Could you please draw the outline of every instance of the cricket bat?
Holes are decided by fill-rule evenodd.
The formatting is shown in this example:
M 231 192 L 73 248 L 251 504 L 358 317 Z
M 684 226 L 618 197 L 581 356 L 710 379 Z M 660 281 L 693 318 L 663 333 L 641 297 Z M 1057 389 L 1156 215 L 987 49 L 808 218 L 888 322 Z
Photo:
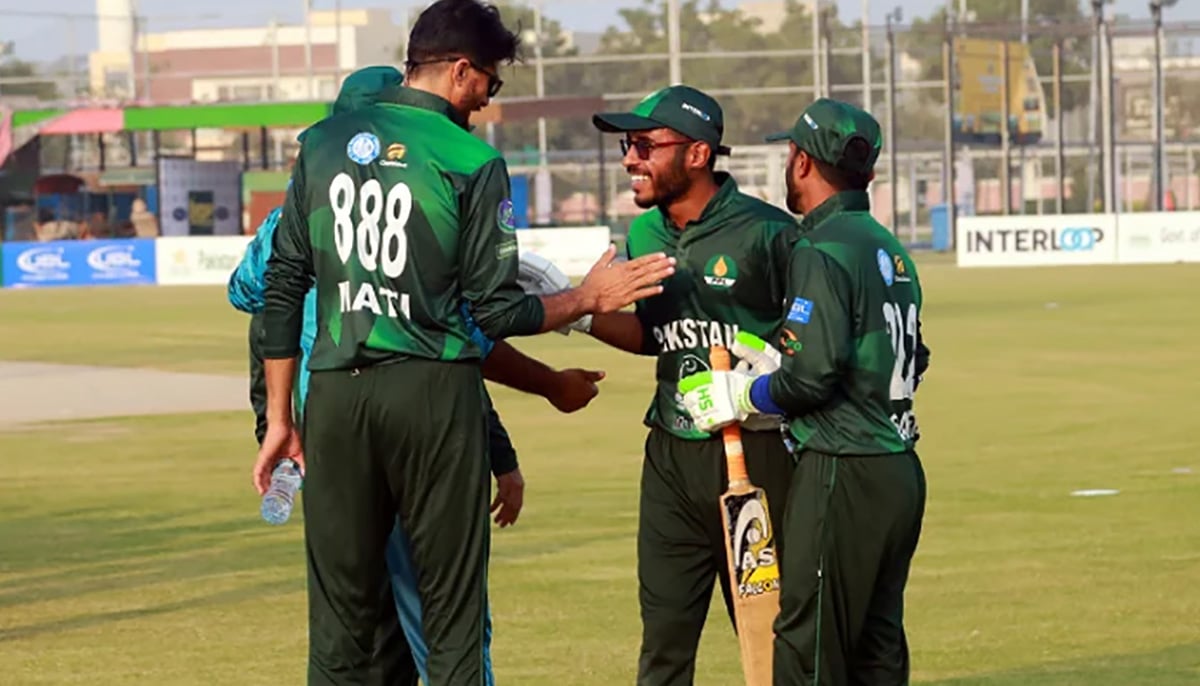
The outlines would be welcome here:
M 720 506 L 728 567 L 741 659 L 746 686 L 771 686 L 773 678 L 773 624 L 779 612 L 780 577 L 767 498 L 764 490 L 751 483 L 746 468 L 741 437 L 741 426 L 735 423 L 722 429 L 728 476 L 728 488 L 720 498 Z M 710 349 L 710 363 L 713 371 L 730 371 L 730 354 L 725 347 L 718 345 Z

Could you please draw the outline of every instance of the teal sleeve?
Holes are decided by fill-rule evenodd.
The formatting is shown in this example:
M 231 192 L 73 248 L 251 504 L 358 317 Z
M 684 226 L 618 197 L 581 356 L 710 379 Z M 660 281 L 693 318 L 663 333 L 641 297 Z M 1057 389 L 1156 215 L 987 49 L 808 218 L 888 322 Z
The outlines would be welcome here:
M 280 206 L 271 211 L 257 229 L 240 262 L 230 276 L 227 288 L 227 296 L 231 304 L 240 311 L 252 314 L 260 312 L 264 307 L 265 273 L 267 264 L 271 251 L 273 235 L 282 211 Z
M 304 200 L 304 162 L 303 150 L 297 161 L 278 226 L 274 234 L 271 254 L 267 264 L 265 282 L 264 335 L 263 354 L 266 359 L 289 359 L 297 356 L 302 332 L 303 300 L 314 284 L 313 254 L 307 224 L 307 209 Z
M 518 266 L 518 250 L 515 229 L 512 224 L 512 210 L 507 169 L 502 158 L 497 158 L 485 164 L 469 178 L 461 210 L 462 230 L 460 245 L 460 271 L 463 297 L 470 305 L 473 318 L 484 335 L 493 339 L 536 334 L 540 331 L 544 317 L 544 309 L 539 297 L 526 295 L 517 282 Z
M 800 246 L 792 253 L 789 270 L 789 282 L 782 336 L 787 339 L 786 354 L 782 356 L 780 369 L 770 375 L 770 398 L 791 417 L 803 415 L 824 404 L 833 394 L 852 352 L 852 319 L 850 305 L 851 284 L 848 275 L 832 258 L 812 246 Z

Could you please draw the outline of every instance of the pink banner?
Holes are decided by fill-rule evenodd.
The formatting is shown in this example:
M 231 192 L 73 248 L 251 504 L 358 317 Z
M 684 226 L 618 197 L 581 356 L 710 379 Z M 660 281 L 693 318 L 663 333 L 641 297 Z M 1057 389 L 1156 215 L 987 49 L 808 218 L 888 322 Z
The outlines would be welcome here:
M 12 153 L 13 143 L 12 121 L 13 115 L 12 111 L 6 108 L 0 107 L 0 166 L 3 166 L 7 158 Z

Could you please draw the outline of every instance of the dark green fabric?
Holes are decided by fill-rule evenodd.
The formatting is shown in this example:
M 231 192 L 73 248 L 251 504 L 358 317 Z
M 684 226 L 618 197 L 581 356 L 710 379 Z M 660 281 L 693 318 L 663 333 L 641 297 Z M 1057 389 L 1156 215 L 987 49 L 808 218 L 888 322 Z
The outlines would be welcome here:
M 252 408 L 255 415 L 255 432 L 256 442 L 261 445 L 267 428 L 266 411 L 266 391 L 263 359 L 261 350 L 262 340 L 262 313 L 257 313 L 251 316 L 248 333 L 249 343 L 249 365 L 250 373 L 249 394 Z M 519 460 L 511 439 L 485 387 L 484 395 L 487 411 L 488 433 L 488 451 L 490 467 L 493 474 L 498 477 L 516 470 L 519 466 Z M 295 406 L 302 407 L 304 403 L 296 402 Z
M 791 140 L 801 149 L 818 160 L 846 170 L 861 173 L 868 173 L 872 171 L 882 149 L 882 133 L 878 122 L 868 113 L 848 103 L 822 97 L 807 107 L 790 130 L 768 136 L 767 141 Z M 847 145 L 853 139 L 863 139 L 868 145 L 866 157 L 855 157 L 847 154 Z
M 637 681 L 638 686 L 689 686 L 693 683 L 697 645 L 708 613 L 715 579 L 720 581 L 732 628 L 733 616 L 719 501 L 728 484 L 723 443 L 719 438 L 702 441 L 682 439 L 656 427 L 647 436 L 641 484 L 638 538 L 639 597 L 643 629 Z M 766 491 L 773 528 L 780 532 L 793 469 L 793 460 L 777 432 L 743 432 L 743 443 L 750 480 Z M 777 554 L 782 544 L 776 535 Z
M 468 302 L 477 327 L 489 338 L 534 334 L 540 329 L 544 314 L 540 298 L 526 295 L 517 283 L 518 254 L 507 168 L 499 152 L 461 127 L 442 98 L 402 87 L 393 103 L 380 103 L 331 116 L 308 128 L 295 166 L 265 274 L 265 357 L 294 358 L 300 338 L 303 298 L 315 283 L 317 294 L 317 329 L 309 367 L 313 371 L 352 368 L 407 358 L 454 360 L 481 358 L 482 352 L 470 336 L 462 302 Z
M 493 475 L 498 477 L 513 471 L 519 467 L 516 451 L 506 430 L 495 408 L 489 393 L 485 389 L 484 396 L 488 429 L 488 453 L 490 467 Z
M 347 76 L 343 82 L 333 107 L 333 113 L 336 114 L 369 106 L 379 102 L 395 102 L 399 99 L 404 78 L 402 73 L 393 66 L 374 65 L 357 70 Z
M 775 686 L 845 686 L 899 686 L 909 683 L 909 653 L 903 626 L 903 597 L 912 558 L 917 546 L 923 517 L 926 489 L 922 465 L 915 453 L 868 457 L 837 457 L 803 450 L 795 470 L 782 530 L 781 579 L 781 611 L 775 625 L 774 677 Z
M 790 262 L 783 336 L 781 340 L 782 368 L 770 377 L 770 397 L 787 412 L 790 429 L 799 446 L 837 455 L 870 455 L 911 451 L 919 435 L 913 402 L 914 394 L 929 357 L 920 329 L 922 290 L 915 263 L 893 234 L 872 218 L 866 192 L 846 192 L 837 194 L 804 217 Z
M 798 234 L 794 216 L 738 190 L 737 182 L 726 173 L 717 173 L 719 189 L 698 219 L 684 227 L 676 227 L 659 209 L 652 209 L 634 220 L 627 236 L 627 256 L 634 258 L 661 251 L 677 259 L 676 272 L 664 282 L 664 293 L 637 302 L 635 310 L 644 330 L 643 353 L 657 355 L 656 392 L 644 419 L 647 426 L 658 426 L 683 438 L 708 439 L 708 433 L 696 430 L 676 391 L 680 378 L 709 368 L 710 345 L 719 344 L 732 348 L 736 331 L 743 330 L 769 341 L 776 336 L 783 318 L 781 308 L 785 293 L 788 259 Z
M 483 684 L 483 634 L 489 546 L 487 440 L 482 376 L 478 365 L 409 360 L 352 371 L 314 372 L 311 378 L 303 435 L 307 467 L 303 496 L 308 573 L 309 617 L 309 686 L 335 686 L 364 683 L 370 667 L 387 573 L 383 548 L 398 515 L 410 540 L 429 651 L 428 670 L 433 684 Z
M 372 686 L 419 686 L 419 673 L 409 645 L 399 620 L 392 591 L 389 585 L 385 585 L 384 594 L 380 601 L 381 612 L 379 622 L 376 627 L 373 655 L 367 685 Z
M 264 366 L 262 354 L 262 313 L 258 312 L 252 315 L 249 321 L 248 328 L 249 374 L 249 395 L 250 403 L 255 415 L 255 435 L 256 441 L 260 446 L 267 430 L 266 411 L 267 404 Z

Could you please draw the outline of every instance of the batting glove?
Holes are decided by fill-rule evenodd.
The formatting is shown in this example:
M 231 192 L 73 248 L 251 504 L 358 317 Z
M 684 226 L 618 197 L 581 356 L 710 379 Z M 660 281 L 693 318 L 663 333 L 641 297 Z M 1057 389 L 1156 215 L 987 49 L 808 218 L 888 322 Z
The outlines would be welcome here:
M 780 352 L 760 338 L 747 332 L 739 331 L 735 337 L 734 343 L 731 347 L 731 353 L 740 360 L 733 370 L 749 374 L 753 377 L 769 374 L 779 369 L 781 364 Z M 741 422 L 744 429 L 751 431 L 773 431 L 778 430 L 783 418 L 778 415 L 760 414 L 753 414 Z
M 740 360 L 735 367 L 736 371 L 749 372 L 756 376 L 772 373 L 780 368 L 781 362 L 781 353 L 762 339 L 747 332 L 739 331 L 735 337 L 734 343 L 731 348 L 731 353 Z
M 519 255 L 518 283 L 527 294 L 538 295 L 554 294 L 569 289 L 571 285 L 569 278 L 550 261 L 532 252 L 524 252 Z M 593 316 L 589 314 L 555 331 L 568 336 L 571 330 L 586 333 L 590 331 Z
M 683 404 L 697 428 L 710 433 L 734 423 L 738 423 L 758 414 L 749 397 L 751 384 L 755 378 L 745 372 L 733 371 L 705 371 L 681 378 L 677 387 L 683 398 Z

